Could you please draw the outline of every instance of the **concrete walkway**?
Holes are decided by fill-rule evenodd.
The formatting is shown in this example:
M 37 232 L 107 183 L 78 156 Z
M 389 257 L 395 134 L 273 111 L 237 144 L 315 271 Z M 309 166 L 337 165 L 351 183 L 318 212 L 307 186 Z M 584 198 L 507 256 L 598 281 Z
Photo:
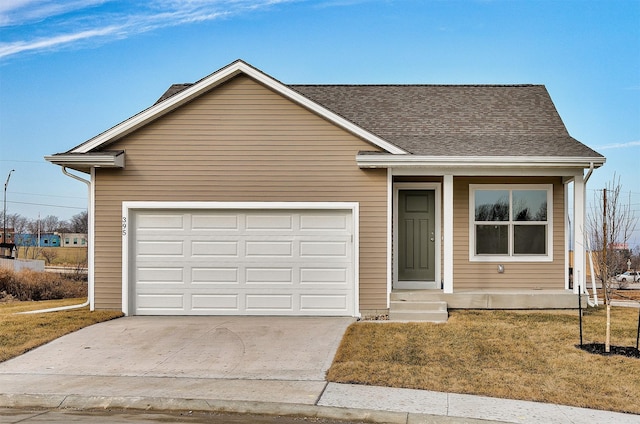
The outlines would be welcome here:
M 415 390 L 327 383 L 324 379 L 345 329 L 354 320 L 341 318 L 159 317 L 128 317 L 95 325 L 66 336 L 18 357 L 0 364 L 0 407 L 15 408 L 134 409 L 165 411 L 230 411 L 243 413 L 293 415 L 391 423 L 471 423 L 481 420 L 515 423 L 640 423 L 640 416 L 547 404 Z

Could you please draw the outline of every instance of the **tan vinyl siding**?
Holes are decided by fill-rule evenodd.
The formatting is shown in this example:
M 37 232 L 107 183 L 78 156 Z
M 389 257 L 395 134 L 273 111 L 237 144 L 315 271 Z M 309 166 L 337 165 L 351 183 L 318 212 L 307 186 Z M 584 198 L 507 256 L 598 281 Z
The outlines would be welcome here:
M 96 173 L 95 300 L 97 308 L 121 308 L 121 210 L 123 201 L 233 201 L 360 202 L 360 309 L 380 309 L 386 307 L 386 231 L 387 225 L 386 170 L 360 170 L 354 161 L 357 151 L 374 150 L 372 146 L 246 77 L 242 76 L 232 80 L 107 147 L 126 150 L 126 168 L 122 170 L 98 169 Z
M 478 289 L 563 289 L 565 280 L 564 219 L 564 187 L 560 178 L 517 177 L 493 178 L 467 178 L 459 177 L 454 179 L 454 291 Z M 469 184 L 553 184 L 553 262 L 504 262 L 505 272 L 501 274 L 497 272 L 497 266 L 499 262 L 469 262 Z

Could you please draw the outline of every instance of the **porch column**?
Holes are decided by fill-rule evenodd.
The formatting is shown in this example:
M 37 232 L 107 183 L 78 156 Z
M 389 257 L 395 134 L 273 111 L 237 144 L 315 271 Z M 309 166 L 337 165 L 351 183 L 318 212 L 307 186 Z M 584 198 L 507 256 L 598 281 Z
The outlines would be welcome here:
M 574 181 L 574 238 L 573 249 L 574 253 L 573 274 L 573 292 L 578 294 L 578 283 L 582 288 L 583 293 L 585 289 L 586 273 L 585 258 L 586 254 L 585 243 L 586 232 L 585 223 L 585 199 L 586 185 L 582 174 L 575 176 Z
M 442 239 L 443 251 L 443 289 L 444 293 L 453 293 L 453 219 L 454 213 L 453 190 L 453 175 L 443 175 L 443 235 Z

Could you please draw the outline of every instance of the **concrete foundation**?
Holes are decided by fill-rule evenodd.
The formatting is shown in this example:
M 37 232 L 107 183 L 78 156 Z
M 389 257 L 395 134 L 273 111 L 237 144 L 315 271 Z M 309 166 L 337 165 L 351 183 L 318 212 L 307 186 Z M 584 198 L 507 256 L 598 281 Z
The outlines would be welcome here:
M 578 296 L 570 290 L 483 290 L 461 291 L 450 294 L 446 294 L 439 290 L 394 290 L 391 294 L 391 301 L 428 302 L 434 302 L 439 301 L 446 302 L 449 309 L 530 309 L 578 309 Z M 583 308 L 587 306 L 587 296 L 583 295 L 581 300 Z

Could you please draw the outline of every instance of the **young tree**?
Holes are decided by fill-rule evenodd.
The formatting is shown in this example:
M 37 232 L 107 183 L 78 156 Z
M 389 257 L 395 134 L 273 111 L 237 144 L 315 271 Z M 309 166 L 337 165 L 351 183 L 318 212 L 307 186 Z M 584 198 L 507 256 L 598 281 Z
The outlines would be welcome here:
M 57 216 L 49 215 L 40 220 L 41 222 L 41 229 L 43 233 L 47 233 L 49 234 L 58 231 L 59 226 L 60 222 L 59 218 Z
M 56 250 L 56 248 L 45 248 L 40 252 L 41 256 L 46 260 L 47 265 L 51 265 L 52 261 L 56 258 L 57 258 L 58 254 Z
M 610 298 L 612 286 L 611 275 L 621 269 L 626 269 L 627 255 L 621 255 L 617 247 L 628 242 L 638 222 L 630 205 L 630 194 L 628 200 L 622 198 L 622 187 L 619 176 L 614 175 L 613 180 L 607 183 L 604 189 L 596 192 L 591 212 L 588 217 L 587 222 L 588 237 L 590 237 L 592 254 L 597 265 L 595 271 L 602 284 L 605 305 L 607 309 L 607 316 L 605 350 L 610 352 Z
M 78 233 L 88 233 L 88 211 L 83 211 L 73 216 L 70 221 L 70 226 L 71 232 Z

